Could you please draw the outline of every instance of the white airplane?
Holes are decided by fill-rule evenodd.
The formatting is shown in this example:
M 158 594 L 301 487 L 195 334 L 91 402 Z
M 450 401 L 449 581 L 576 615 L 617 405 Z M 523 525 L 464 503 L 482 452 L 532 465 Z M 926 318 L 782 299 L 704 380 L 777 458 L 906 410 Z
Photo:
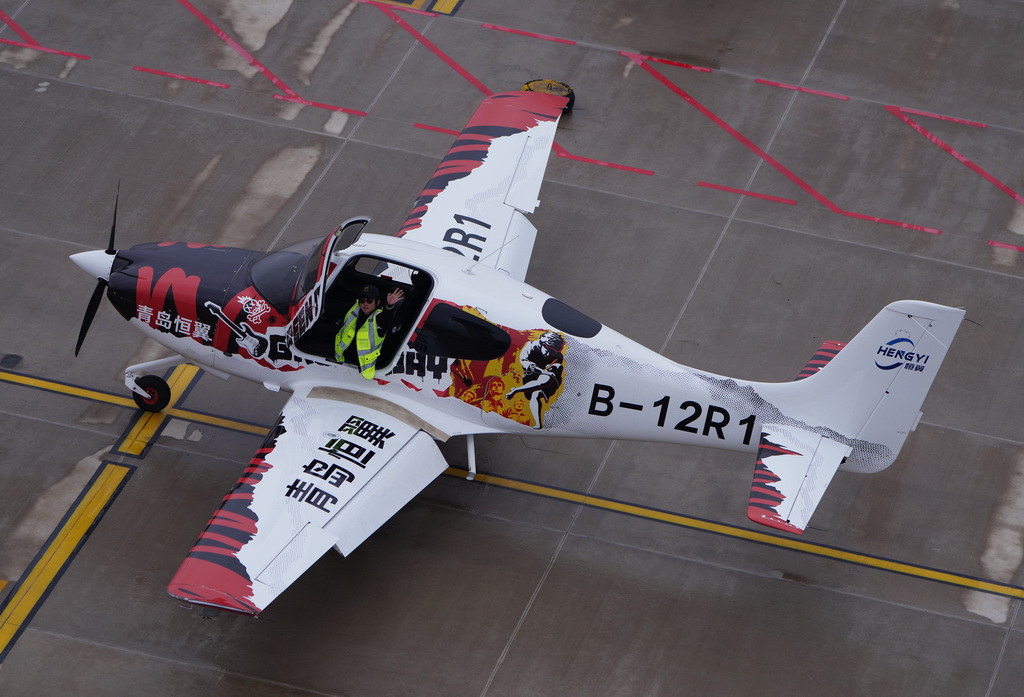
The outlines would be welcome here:
M 536 232 L 524 214 L 533 212 L 565 97 L 542 93 L 512 92 L 490 96 L 478 108 L 416 201 L 398 237 L 362 234 L 369 218 L 352 218 L 326 237 L 267 253 L 191 243 L 143 244 L 115 251 L 113 233 L 107 249 L 74 254 L 72 260 L 99 281 L 84 319 L 76 355 L 104 293 L 130 324 L 176 353 L 176 357 L 127 368 L 126 383 L 142 409 L 162 410 L 171 396 L 165 381 L 151 374 L 188 361 L 219 377 L 239 376 L 292 394 L 275 425 L 168 585 L 171 596 L 196 604 L 257 615 L 332 546 L 346 556 L 447 467 L 435 441 L 468 435 L 470 478 L 475 470 L 473 434 L 501 433 L 658 441 L 746 451 L 756 458 L 748 509 L 750 519 L 788 532 L 802 532 L 837 469 L 875 473 L 891 465 L 920 416 L 920 409 L 965 311 L 909 299 L 889 304 L 845 346 L 827 342 L 808 366 L 809 377 L 789 383 L 751 382 L 712 374 L 674 363 L 524 282 Z

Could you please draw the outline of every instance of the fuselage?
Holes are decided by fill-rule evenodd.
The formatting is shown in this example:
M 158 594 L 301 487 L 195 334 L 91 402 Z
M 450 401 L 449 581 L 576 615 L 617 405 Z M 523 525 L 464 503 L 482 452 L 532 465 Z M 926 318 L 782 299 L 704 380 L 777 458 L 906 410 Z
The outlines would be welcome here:
M 364 234 L 355 244 L 330 254 L 330 262 L 316 269 L 316 255 L 324 250 L 319 240 L 271 255 L 240 249 L 180 243 L 145 244 L 119 252 L 110 269 L 108 297 L 121 314 L 144 333 L 198 365 L 302 395 L 315 387 L 327 386 L 382 397 L 417 414 L 446 435 L 499 432 L 662 441 L 755 452 L 762 421 L 806 423 L 807 417 L 781 413 L 769 398 L 773 385 L 741 381 L 681 366 L 584 315 L 534 287 L 452 253 L 400 238 Z M 332 347 L 337 325 L 356 299 L 348 287 L 368 281 L 380 285 L 382 296 L 391 285 L 407 289 L 407 304 L 373 380 L 363 378 L 355 366 L 336 362 Z

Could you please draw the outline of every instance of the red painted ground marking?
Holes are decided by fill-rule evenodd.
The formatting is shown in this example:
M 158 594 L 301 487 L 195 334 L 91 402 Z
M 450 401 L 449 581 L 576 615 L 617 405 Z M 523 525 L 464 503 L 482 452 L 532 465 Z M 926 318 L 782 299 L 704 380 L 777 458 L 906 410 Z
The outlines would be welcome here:
M 8 26 L 28 44 L 36 46 L 40 46 L 38 42 L 15 22 L 14 19 L 0 9 L 0 22 L 2 22 Z
M 434 12 L 398 5 L 386 5 L 400 11 L 432 17 L 436 17 L 440 15 Z M 375 2 L 372 0 L 353 0 L 356 2 L 380 7 L 382 3 Z
M 704 187 L 757 198 L 790 205 L 796 205 L 797 201 L 765 194 L 761 194 L 749 191 L 720 185 L 713 184 L 702 181 L 697 185 Z
M 372 2 L 366 2 L 375 6 L 405 30 L 419 42 L 488 97 L 495 93 L 487 87 L 414 28 L 397 15 L 390 6 Z M 653 175 L 652 171 L 572 155 L 556 143 L 551 146 L 558 156 L 566 158 L 612 168 L 644 174 Z M 418 124 L 414 124 L 418 127 L 450 133 L 457 135 L 459 132 Z
M 850 97 L 833 93 L 821 91 L 794 85 L 761 79 L 756 79 L 755 82 L 758 83 L 781 88 L 805 93 L 814 95 L 827 97 L 844 101 L 848 101 Z
M 839 213 L 847 217 L 904 228 L 925 232 L 931 234 L 940 234 L 943 232 L 938 229 L 915 225 L 898 221 L 862 214 L 855 213 L 843 210 Z
M 739 132 L 647 63 L 642 55 L 625 52 L 620 52 L 639 65 L 652 76 L 739 142 L 757 155 L 813 198 L 832 212 L 854 218 L 937 234 L 942 231 L 934 229 L 866 215 L 849 212 L 834 203 Z
M 74 58 L 82 60 L 89 60 L 91 56 L 49 48 L 36 44 L 29 44 L 12 40 L 0 39 L 0 43 L 26 48 L 52 54 L 60 55 Z
M 1024 197 L 945 142 L 926 129 L 920 124 L 907 116 L 908 110 L 889 105 L 886 109 L 913 129 L 980 176 L 992 184 L 1019 203 L 1024 205 Z
M 1012 245 L 995 241 L 989 241 L 987 244 L 991 246 L 1013 250 L 1013 251 L 1024 252 L 1024 247 Z
M 374 5 L 406 31 L 425 47 L 433 53 L 475 87 L 489 97 L 494 93 L 481 82 L 451 58 L 403 19 L 389 6 L 376 3 L 369 3 Z
M 134 70 L 138 71 L 197 83 L 226 89 L 231 86 L 227 84 L 183 75 L 139 66 L 134 66 Z
M 655 174 L 653 171 L 599 160 L 574 155 L 564 148 L 556 143 L 552 143 L 552 149 L 558 157 L 621 170 L 650 176 Z
M 179 0 L 177 1 L 197 18 L 245 60 L 274 84 L 280 90 L 291 97 L 301 99 L 299 95 L 245 49 L 197 8 L 188 0 Z
M 987 124 L 972 121 L 940 114 L 902 107 L 891 107 L 904 113 L 938 119 L 981 128 L 988 128 Z
M 359 116 L 367 116 L 366 112 L 323 103 L 315 102 L 298 97 L 287 96 L 275 94 L 271 97 L 284 101 L 301 104 L 308 106 L 341 112 Z
M 711 73 L 714 71 L 709 68 L 698 66 L 677 61 L 649 56 L 640 56 L 643 60 L 671 65 L 701 72 Z M 620 54 L 632 58 L 638 54 L 633 54 L 624 51 L 620 51 Z
M 615 163 L 573 155 L 563 149 L 559 151 L 556 151 L 556 155 L 563 158 L 615 169 L 651 176 L 655 175 L 653 171 Z
M 414 123 L 413 126 L 419 128 L 432 131 L 453 135 L 459 135 L 460 131 L 443 128 L 420 123 Z
M 576 41 L 556 37 L 537 33 L 514 29 L 485 23 L 480 25 L 483 28 L 536 38 L 571 45 L 576 45 Z
M 841 208 L 796 175 L 711 111 L 656 70 L 649 66 L 641 55 L 623 52 L 652 76 L 680 97 L 707 118 L 765 161 L 824 206 L 834 213 L 843 212 Z

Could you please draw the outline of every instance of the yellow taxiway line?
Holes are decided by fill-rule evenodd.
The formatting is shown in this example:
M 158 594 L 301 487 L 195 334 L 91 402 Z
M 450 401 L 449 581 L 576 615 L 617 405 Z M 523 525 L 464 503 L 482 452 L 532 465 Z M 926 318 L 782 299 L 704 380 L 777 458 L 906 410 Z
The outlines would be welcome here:
M 924 579 L 1012 598 L 1024 598 L 1024 588 L 913 564 L 855 552 L 761 532 L 614 500 L 492 475 L 477 473 L 474 481 L 591 507 L 662 522 L 678 526 L 785 549 Z M 464 478 L 467 471 L 448 467 L 444 474 Z
M 24 574 L 12 594 L 0 609 L 0 662 L 2 660 L 42 601 L 55 584 L 59 577 L 134 468 L 105 461 L 86 490 L 69 512 L 47 544 Z
M 131 397 L 125 397 L 87 388 L 34 377 L 22 374 L 0 370 L 0 381 L 40 389 L 46 391 L 63 393 L 68 395 L 129 408 L 137 408 Z
M 137 408 L 133 399 L 88 388 L 6 371 L 0 369 L 0 381 L 67 395 L 133 409 Z M 259 435 L 266 435 L 269 426 L 248 423 L 171 406 L 162 413 L 166 416 L 227 429 Z M 172 387 L 172 405 L 181 394 L 175 395 Z
M 448 15 L 453 15 L 463 0 L 377 0 L 383 4 L 403 8 Z
M 141 455 L 149 445 L 155 435 L 168 419 L 170 414 L 163 412 L 143 412 L 134 425 L 123 438 L 117 448 L 117 452 L 137 456 Z M 184 364 L 176 367 L 167 381 L 171 391 L 171 397 L 170 404 L 176 404 L 181 398 L 184 392 L 195 378 L 199 371 L 198 367 L 190 364 Z
M 637 505 L 478 472 L 476 481 L 496 486 L 666 523 L 729 537 L 846 562 L 863 566 L 1013 598 L 1024 598 L 1024 588 L 908 563 L 807 542 Z M 131 408 L 135 406 L 133 400 L 94 390 L 0 370 L 0 382 L 9 382 Z M 163 412 L 166 416 L 257 435 L 265 435 L 269 427 L 229 419 L 173 407 Z M 465 478 L 465 470 L 450 468 L 445 473 L 450 476 Z M 190 374 L 183 384 L 187 384 L 194 376 Z

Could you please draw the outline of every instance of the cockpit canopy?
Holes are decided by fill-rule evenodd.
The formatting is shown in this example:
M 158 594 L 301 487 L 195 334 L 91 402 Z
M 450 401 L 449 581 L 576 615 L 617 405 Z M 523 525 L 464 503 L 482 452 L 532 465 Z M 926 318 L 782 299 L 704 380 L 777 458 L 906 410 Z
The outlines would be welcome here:
M 303 297 L 316 284 L 319 256 L 314 253 L 325 242 L 321 237 L 303 241 L 282 249 L 264 253 L 253 262 L 250 268 L 250 278 L 253 286 L 274 308 L 283 314 L 288 314 L 291 305 L 295 300 Z

